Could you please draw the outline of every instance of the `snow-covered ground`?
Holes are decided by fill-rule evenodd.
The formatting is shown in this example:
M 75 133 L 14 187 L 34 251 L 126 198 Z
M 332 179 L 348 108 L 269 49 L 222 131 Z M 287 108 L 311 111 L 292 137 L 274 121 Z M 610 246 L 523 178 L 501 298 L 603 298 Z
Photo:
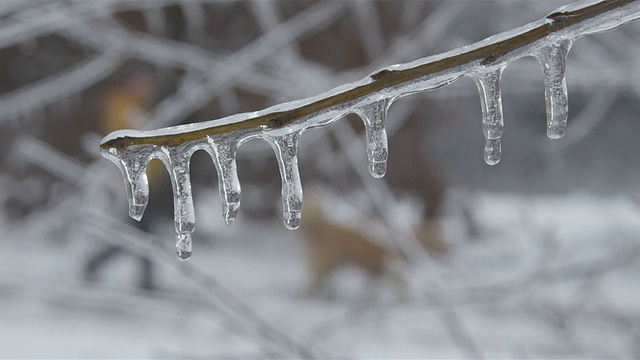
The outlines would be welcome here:
M 296 357 L 295 353 L 277 351 L 283 342 L 265 332 L 253 331 L 262 324 L 324 357 L 391 358 L 427 357 L 552 358 L 631 358 L 639 355 L 640 319 L 640 207 L 627 196 L 600 197 L 582 192 L 557 196 L 524 196 L 515 194 L 467 193 L 465 197 L 480 231 L 473 238 L 468 235 L 468 223 L 452 205 L 442 221 L 452 248 L 443 260 L 428 260 L 404 272 L 411 290 L 399 295 L 393 285 L 382 281 L 371 285 L 358 269 L 345 269 L 333 280 L 334 296 L 326 299 L 305 295 L 308 277 L 301 239 L 276 221 L 252 222 L 242 216 L 229 228 L 223 227 L 219 215 L 206 227 L 203 220 L 194 240 L 194 256 L 188 264 L 169 259 L 156 262 L 161 291 L 147 294 L 134 288 L 139 264 L 133 255 L 119 256 L 105 269 L 103 283 L 84 284 L 81 271 L 85 258 L 101 244 L 89 238 L 60 243 L 47 239 L 30 239 L 21 246 L 11 246 L 11 239 L 5 238 L 0 257 L 0 358 L 41 358 L 97 357 L 122 358 L 175 357 Z M 240 297 L 249 307 L 227 306 Z M 232 298 L 225 298 L 218 285 L 230 291 Z M 166 239 L 169 244 L 172 230 L 168 223 Z M 200 219 L 210 216 L 200 211 Z

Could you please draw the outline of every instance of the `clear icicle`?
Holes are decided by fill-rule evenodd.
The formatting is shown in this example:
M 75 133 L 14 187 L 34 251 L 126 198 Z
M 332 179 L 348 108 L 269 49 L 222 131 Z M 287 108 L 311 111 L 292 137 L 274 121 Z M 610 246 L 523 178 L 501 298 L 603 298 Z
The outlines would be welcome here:
M 169 171 L 173 189 L 174 199 L 174 220 L 176 232 L 176 254 L 180 260 L 188 260 L 192 253 L 191 234 L 195 229 L 195 218 L 194 207 L 191 189 L 189 167 L 190 159 L 192 152 L 183 145 L 178 147 L 166 148 L 162 150 L 167 157 L 162 159 Z
M 367 105 L 357 111 L 358 115 L 362 118 L 365 125 L 367 151 L 369 171 L 373 177 L 380 178 L 384 176 L 387 168 L 388 148 L 388 143 L 385 125 L 387 112 L 391 102 L 390 99 L 383 99 Z
M 490 165 L 495 165 L 500 161 L 501 155 L 501 139 L 504 127 L 500 84 L 503 67 L 489 72 L 476 74 L 473 77 L 480 93 L 483 121 L 483 132 L 485 137 L 484 158 L 485 162 Z
M 551 139 L 561 139 L 565 133 L 568 115 L 568 97 L 565 76 L 565 69 L 566 59 L 572 43 L 570 39 L 564 39 L 555 44 L 546 46 L 537 51 L 536 56 L 543 70 L 545 90 L 545 95 L 547 119 L 547 136 Z
M 226 138 L 214 139 L 209 136 L 208 141 L 210 146 L 207 150 L 213 160 L 217 171 L 219 192 L 221 200 L 223 217 L 228 226 L 235 220 L 240 204 L 240 200 L 241 188 L 237 173 L 236 158 L 236 151 L 237 143 L 233 140 Z
M 270 144 L 275 152 L 281 174 L 282 184 L 283 222 L 288 229 L 293 230 L 299 227 L 301 222 L 303 195 L 297 160 L 297 147 L 300 134 L 299 132 L 274 137 L 267 137 L 266 139 Z
M 129 207 L 129 215 L 135 220 L 140 221 L 146 208 L 149 198 L 149 190 L 147 174 L 147 166 L 152 154 L 153 148 L 146 146 L 133 146 L 124 151 L 119 151 L 113 148 L 108 151 L 104 152 L 104 155 L 117 165 L 123 175 Z

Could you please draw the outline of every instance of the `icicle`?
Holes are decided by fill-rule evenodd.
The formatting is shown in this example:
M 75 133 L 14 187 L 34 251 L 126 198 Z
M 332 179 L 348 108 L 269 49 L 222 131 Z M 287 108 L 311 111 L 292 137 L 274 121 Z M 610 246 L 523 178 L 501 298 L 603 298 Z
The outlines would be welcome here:
M 273 148 L 275 152 L 281 175 L 282 183 L 283 220 L 286 227 L 291 230 L 298 228 L 301 222 L 303 195 L 297 160 L 297 146 L 300 133 L 297 132 L 281 136 L 265 138 Z
M 495 165 L 500 161 L 501 155 L 501 139 L 504 125 L 501 98 L 500 81 L 503 67 L 489 72 L 476 74 L 472 77 L 476 84 L 480 92 L 483 120 L 483 132 L 485 137 L 484 158 L 485 162 L 490 165 Z
M 169 172 L 173 188 L 174 202 L 174 220 L 176 232 L 176 254 L 180 260 L 188 260 L 192 253 L 192 247 L 191 234 L 195 229 L 195 218 L 189 171 L 190 158 L 194 150 L 187 148 L 188 145 L 168 148 L 163 148 L 164 155 L 161 159 L 165 164 Z
M 119 151 L 113 148 L 104 152 L 104 155 L 117 165 L 123 175 L 129 207 L 129 215 L 135 220 L 140 221 L 147 205 L 149 198 L 149 191 L 147 173 L 147 166 L 154 148 L 147 146 L 132 146 L 123 151 Z
M 383 99 L 367 105 L 357 111 L 358 115 L 362 118 L 365 125 L 366 139 L 369 170 L 372 176 L 376 178 L 380 178 L 384 176 L 387 168 L 388 148 L 388 144 L 385 124 L 387 112 L 391 102 L 390 99 Z
M 560 139 L 564 137 L 568 115 L 568 97 L 565 76 L 565 70 L 566 58 L 572 44 L 571 40 L 565 39 L 555 44 L 543 47 L 536 52 L 535 56 L 538 60 L 543 70 L 545 89 L 545 93 L 547 120 L 547 136 L 551 139 Z
M 237 144 L 235 140 L 227 137 L 218 138 L 214 139 L 209 136 L 208 141 L 210 146 L 207 150 L 214 162 L 218 176 L 218 185 L 222 206 L 222 211 L 225 222 L 228 226 L 235 220 L 240 204 L 240 200 L 241 188 L 237 173 L 236 158 L 236 150 Z

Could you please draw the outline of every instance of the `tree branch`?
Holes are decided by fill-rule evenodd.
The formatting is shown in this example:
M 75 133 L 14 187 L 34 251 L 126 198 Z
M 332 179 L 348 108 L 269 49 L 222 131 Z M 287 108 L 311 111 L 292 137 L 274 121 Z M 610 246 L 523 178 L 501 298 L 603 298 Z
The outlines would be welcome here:
M 385 175 L 388 149 L 385 125 L 387 111 L 392 102 L 401 97 L 441 87 L 465 76 L 472 78 L 479 89 L 483 114 L 482 127 L 485 139 L 484 158 L 489 165 L 498 164 L 501 154 L 501 138 L 504 128 L 500 85 L 502 72 L 511 62 L 526 56 L 534 56 L 543 68 L 547 116 L 547 136 L 556 140 L 564 136 L 568 111 L 568 102 L 565 77 L 566 56 L 573 42 L 582 36 L 611 29 L 640 17 L 640 0 L 605 0 L 597 3 L 568 5 L 540 20 L 462 48 L 409 63 L 387 67 L 359 81 L 347 84 L 313 97 L 274 106 L 257 112 L 233 115 L 222 119 L 155 130 L 121 130 L 110 134 L 101 142 L 102 154 L 119 167 L 124 178 L 129 204 L 129 214 L 135 219 L 141 219 L 148 202 L 149 193 L 146 167 L 151 158 L 159 158 L 169 170 L 174 194 L 174 216 L 176 231 L 176 252 L 184 261 L 191 255 L 191 234 L 195 228 L 195 212 L 190 182 L 189 165 L 191 154 L 200 149 L 205 150 L 212 158 L 217 169 L 224 220 L 229 225 L 235 218 L 240 205 L 241 188 L 237 173 L 236 156 L 237 147 L 251 139 L 260 138 L 268 142 L 275 152 L 282 179 L 283 220 L 288 229 L 295 229 L 301 224 L 303 192 L 298 167 L 297 150 L 300 134 L 308 129 L 327 125 L 350 113 L 358 114 L 365 124 L 369 171 L 376 179 Z M 322 3 L 313 6 L 298 14 L 202 75 L 203 83 L 189 84 L 157 107 L 155 125 L 191 112 L 223 90 L 219 87 L 242 72 L 253 59 L 267 56 L 293 39 L 306 33 L 307 29 L 334 20 L 340 9 L 336 3 Z
M 136 145 L 152 145 L 173 147 L 207 138 L 209 136 L 231 133 L 241 135 L 243 139 L 257 137 L 266 132 L 286 128 L 285 132 L 326 125 L 364 105 L 377 101 L 380 97 L 395 98 L 444 86 L 476 70 L 498 69 L 519 58 L 532 55 L 538 50 L 551 42 L 567 38 L 573 40 L 588 34 L 605 31 L 640 17 L 640 7 L 637 0 L 607 0 L 582 7 L 576 4 L 567 6 L 538 21 L 460 49 L 402 65 L 395 65 L 379 71 L 364 79 L 329 91 L 314 97 L 275 106 L 258 112 L 238 115 L 191 125 L 166 128 L 159 131 L 118 131 L 104 138 L 101 148 L 107 150 L 111 148 L 122 149 Z

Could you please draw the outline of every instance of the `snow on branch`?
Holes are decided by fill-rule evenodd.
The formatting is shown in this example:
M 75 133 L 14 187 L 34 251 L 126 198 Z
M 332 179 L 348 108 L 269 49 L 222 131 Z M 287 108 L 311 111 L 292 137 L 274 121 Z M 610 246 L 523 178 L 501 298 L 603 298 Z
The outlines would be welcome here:
M 148 200 L 147 162 L 154 158 L 160 159 L 169 170 L 174 192 L 175 225 L 177 233 L 176 251 L 181 259 L 188 259 L 191 254 L 191 233 L 196 229 L 189 171 L 190 156 L 197 150 L 205 150 L 213 159 L 217 170 L 224 217 L 227 224 L 233 221 L 240 204 L 240 186 L 237 175 L 235 155 L 238 146 L 251 139 L 260 138 L 268 142 L 275 151 L 282 178 L 283 214 L 285 226 L 293 230 L 301 224 L 302 190 L 296 156 L 299 136 L 304 130 L 327 125 L 350 113 L 357 113 L 365 123 L 369 170 L 374 177 L 384 177 L 388 153 L 387 136 L 385 128 L 387 110 L 394 101 L 401 97 L 438 88 L 449 84 L 462 77 L 469 77 L 476 83 L 481 97 L 483 128 L 485 138 L 484 159 L 491 166 L 500 162 L 503 121 L 500 86 L 502 71 L 513 61 L 528 56 L 535 57 L 543 68 L 547 114 L 547 136 L 557 140 L 564 136 L 568 113 L 568 102 L 565 75 L 566 57 L 574 41 L 583 36 L 608 30 L 640 17 L 640 0 L 606 0 L 574 3 L 558 9 L 545 18 L 465 47 L 405 64 L 393 65 L 375 72 L 364 79 L 344 85 L 313 97 L 278 105 L 256 112 L 239 114 L 207 122 L 150 130 L 120 130 L 105 137 L 101 145 L 103 155 L 119 167 L 124 177 L 132 218 L 141 219 Z M 211 97 L 212 84 L 218 84 L 245 66 L 246 59 L 267 54 L 270 50 L 303 32 L 312 23 L 323 23 L 326 14 L 337 11 L 335 3 L 330 3 L 321 8 L 325 12 L 315 17 L 307 16 L 305 21 L 291 21 L 269 33 L 264 41 L 253 47 L 249 46 L 235 56 L 210 69 L 204 77 L 215 79 L 189 90 L 167 114 L 159 113 L 160 118 L 186 111 Z

